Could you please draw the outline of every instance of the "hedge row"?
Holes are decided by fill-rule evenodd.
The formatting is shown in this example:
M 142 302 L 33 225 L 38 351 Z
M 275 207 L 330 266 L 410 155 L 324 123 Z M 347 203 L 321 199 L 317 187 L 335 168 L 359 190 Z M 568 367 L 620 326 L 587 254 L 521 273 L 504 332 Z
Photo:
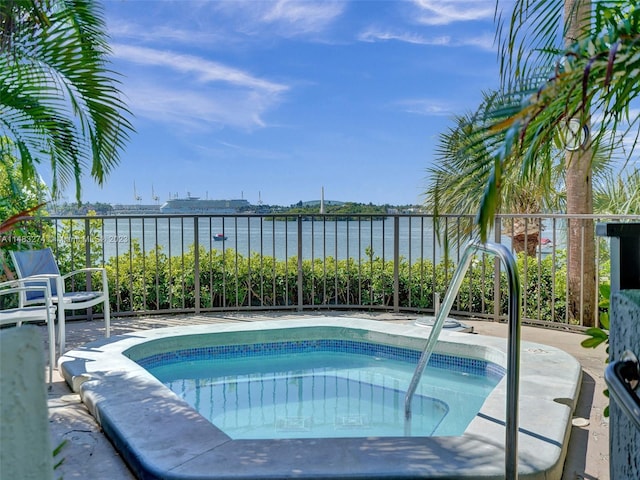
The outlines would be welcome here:
M 202 246 L 198 252 L 200 309 L 237 309 L 243 307 L 264 307 L 287 308 L 298 304 L 298 263 L 296 258 L 281 260 L 255 254 L 246 257 L 231 249 L 207 251 Z M 193 248 L 180 256 L 169 257 L 160 250 L 142 251 L 136 244 L 130 252 L 110 259 L 107 264 L 112 309 L 116 311 L 142 311 L 196 308 L 196 253 Z M 375 257 L 360 261 L 355 259 L 339 260 L 329 257 L 324 260 L 302 260 L 302 303 L 304 307 L 344 307 L 361 306 L 365 308 L 391 307 L 394 301 L 394 262 Z M 551 257 L 541 259 L 518 255 L 517 261 L 522 287 L 525 318 L 561 321 L 565 318 L 566 268 L 562 263 L 553 266 Z M 402 258 L 398 269 L 398 294 L 400 309 L 433 309 L 434 291 L 443 298 L 456 266 L 452 262 L 435 264 L 425 260 L 410 264 Z M 488 257 L 475 259 L 463 282 L 452 310 L 491 315 L 494 311 L 494 260 Z M 506 276 L 501 275 L 500 313 L 506 315 L 508 299 Z

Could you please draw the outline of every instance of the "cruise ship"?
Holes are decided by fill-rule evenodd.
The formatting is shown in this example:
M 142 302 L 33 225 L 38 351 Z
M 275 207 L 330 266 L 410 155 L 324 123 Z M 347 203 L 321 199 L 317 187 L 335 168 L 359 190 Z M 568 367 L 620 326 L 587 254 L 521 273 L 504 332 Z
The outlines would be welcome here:
M 166 201 L 160 208 L 161 213 L 166 214 L 234 214 L 247 209 L 251 206 L 247 200 L 243 199 L 217 200 L 203 199 L 189 195 L 187 197 L 181 198 L 173 198 Z

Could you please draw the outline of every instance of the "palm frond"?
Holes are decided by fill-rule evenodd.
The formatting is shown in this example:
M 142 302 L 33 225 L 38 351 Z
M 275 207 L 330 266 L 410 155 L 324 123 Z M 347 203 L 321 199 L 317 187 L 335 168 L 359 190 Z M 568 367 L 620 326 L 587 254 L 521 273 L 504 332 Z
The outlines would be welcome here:
M 539 154 L 550 148 L 566 118 L 577 118 L 583 125 L 592 126 L 592 143 L 597 157 L 598 148 L 609 149 L 613 139 L 631 134 L 633 140 L 625 145 L 628 160 L 638 150 L 638 115 L 632 115 L 628 105 L 640 95 L 640 83 L 636 80 L 640 71 L 640 5 L 638 0 L 597 2 L 594 9 L 585 13 L 583 0 L 569 1 L 565 17 L 569 20 L 565 29 L 556 30 L 562 17 L 564 1 L 533 2 L 526 0 L 517 0 L 507 32 L 500 42 L 500 52 L 504 59 L 501 68 L 502 85 L 507 93 L 504 97 L 517 100 L 487 109 L 486 121 L 476 127 L 487 130 L 482 142 L 495 145 L 495 168 L 485 188 L 478 217 L 481 234 L 485 238 L 503 191 L 505 174 L 512 168 L 511 162 L 518 159 L 522 176 L 530 176 L 549 169 L 549 156 Z M 585 24 L 586 28 L 580 31 L 578 37 L 564 46 L 559 31 L 565 34 L 577 24 Z M 545 69 L 551 74 L 533 91 Z M 592 124 L 591 112 L 598 112 L 598 123 Z M 590 15 L 590 22 L 584 22 L 584 15 Z M 502 24 L 498 30 L 503 33 L 505 29 Z
M 117 87 L 118 81 L 108 64 L 109 50 L 99 3 L 88 0 L 19 0 L 0 10 L 0 18 L 5 18 L 10 29 L 4 31 L 0 59 L 0 135 L 6 135 L 14 141 L 21 155 L 26 175 L 33 175 L 37 164 L 50 161 L 53 174 L 53 194 L 74 179 L 77 199 L 81 199 L 81 177 L 84 170 L 89 169 L 92 177 L 101 185 L 116 164 L 133 128 L 128 118 L 130 114 Z
M 45 205 L 45 203 L 41 203 L 33 207 L 13 215 L 7 219 L 0 223 L 0 233 L 6 233 L 14 229 L 17 224 L 22 221 L 36 211 Z
M 640 168 L 637 168 L 632 171 L 627 173 L 623 172 L 614 172 L 610 170 L 594 184 L 594 210 L 604 214 L 635 215 L 640 215 Z

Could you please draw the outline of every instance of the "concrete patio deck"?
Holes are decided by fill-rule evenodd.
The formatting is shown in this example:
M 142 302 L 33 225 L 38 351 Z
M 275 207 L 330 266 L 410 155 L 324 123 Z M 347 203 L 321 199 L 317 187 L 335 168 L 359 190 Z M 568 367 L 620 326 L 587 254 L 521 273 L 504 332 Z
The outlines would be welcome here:
M 605 389 L 604 372 L 606 355 L 604 346 L 594 349 L 585 349 L 579 345 L 585 337 L 580 334 L 554 329 L 522 327 L 522 339 L 559 348 L 574 356 L 581 364 L 583 372 L 582 384 L 564 470 L 563 480 L 594 479 L 609 480 L 609 444 L 608 419 L 603 417 L 603 411 L 609 400 L 601 393 Z M 102 434 L 99 426 L 81 402 L 79 396 L 71 391 L 56 370 L 54 374 L 54 385 L 48 396 L 51 439 L 54 447 L 68 440 L 58 459 L 65 458 L 56 476 L 68 479 L 81 478 L 127 480 L 135 478 L 124 463 L 107 438 Z M 257 314 L 224 313 L 220 314 L 158 316 L 112 319 L 112 336 L 146 329 L 188 325 L 255 321 L 267 319 L 278 319 L 284 321 L 295 317 L 308 316 L 353 316 L 391 322 L 412 322 L 416 317 L 405 314 L 377 314 L 353 312 L 335 312 L 273 313 L 268 312 Z M 67 322 L 67 350 L 103 337 L 103 322 Z M 502 337 L 507 337 L 507 325 L 489 322 L 464 320 L 478 334 Z M 46 338 L 46 327 L 41 327 L 43 338 Z

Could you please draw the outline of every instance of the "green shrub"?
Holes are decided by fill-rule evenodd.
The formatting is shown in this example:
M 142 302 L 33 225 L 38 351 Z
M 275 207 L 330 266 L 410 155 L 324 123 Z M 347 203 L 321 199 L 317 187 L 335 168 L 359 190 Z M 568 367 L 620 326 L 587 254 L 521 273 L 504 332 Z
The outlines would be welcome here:
M 257 254 L 245 257 L 232 249 L 208 251 L 202 246 L 198 252 L 199 266 L 200 308 L 208 309 L 233 309 L 251 307 L 290 307 L 298 304 L 298 262 L 296 257 L 283 260 Z M 117 311 L 150 311 L 180 309 L 194 309 L 196 305 L 195 252 L 193 247 L 182 255 L 169 257 L 160 250 L 153 250 L 143 253 L 139 245 L 134 241 L 129 252 L 110 259 L 107 265 L 112 306 Z M 382 259 L 370 253 L 364 260 L 327 258 L 302 260 L 302 301 L 304 306 L 341 306 L 390 307 L 394 301 L 394 265 L 392 261 Z M 550 256 L 541 260 L 521 254 L 516 257 L 522 285 L 523 317 L 551 321 L 565 321 L 566 269 L 563 255 Z M 454 274 L 455 266 L 452 262 L 435 264 L 427 260 L 419 260 L 411 265 L 402 257 L 398 266 L 399 304 L 401 309 L 433 309 L 434 291 L 443 298 Z M 453 310 L 477 314 L 494 315 L 494 257 L 484 256 L 473 260 L 454 303 Z M 501 273 L 499 314 L 507 316 L 508 300 L 508 287 L 505 274 Z

